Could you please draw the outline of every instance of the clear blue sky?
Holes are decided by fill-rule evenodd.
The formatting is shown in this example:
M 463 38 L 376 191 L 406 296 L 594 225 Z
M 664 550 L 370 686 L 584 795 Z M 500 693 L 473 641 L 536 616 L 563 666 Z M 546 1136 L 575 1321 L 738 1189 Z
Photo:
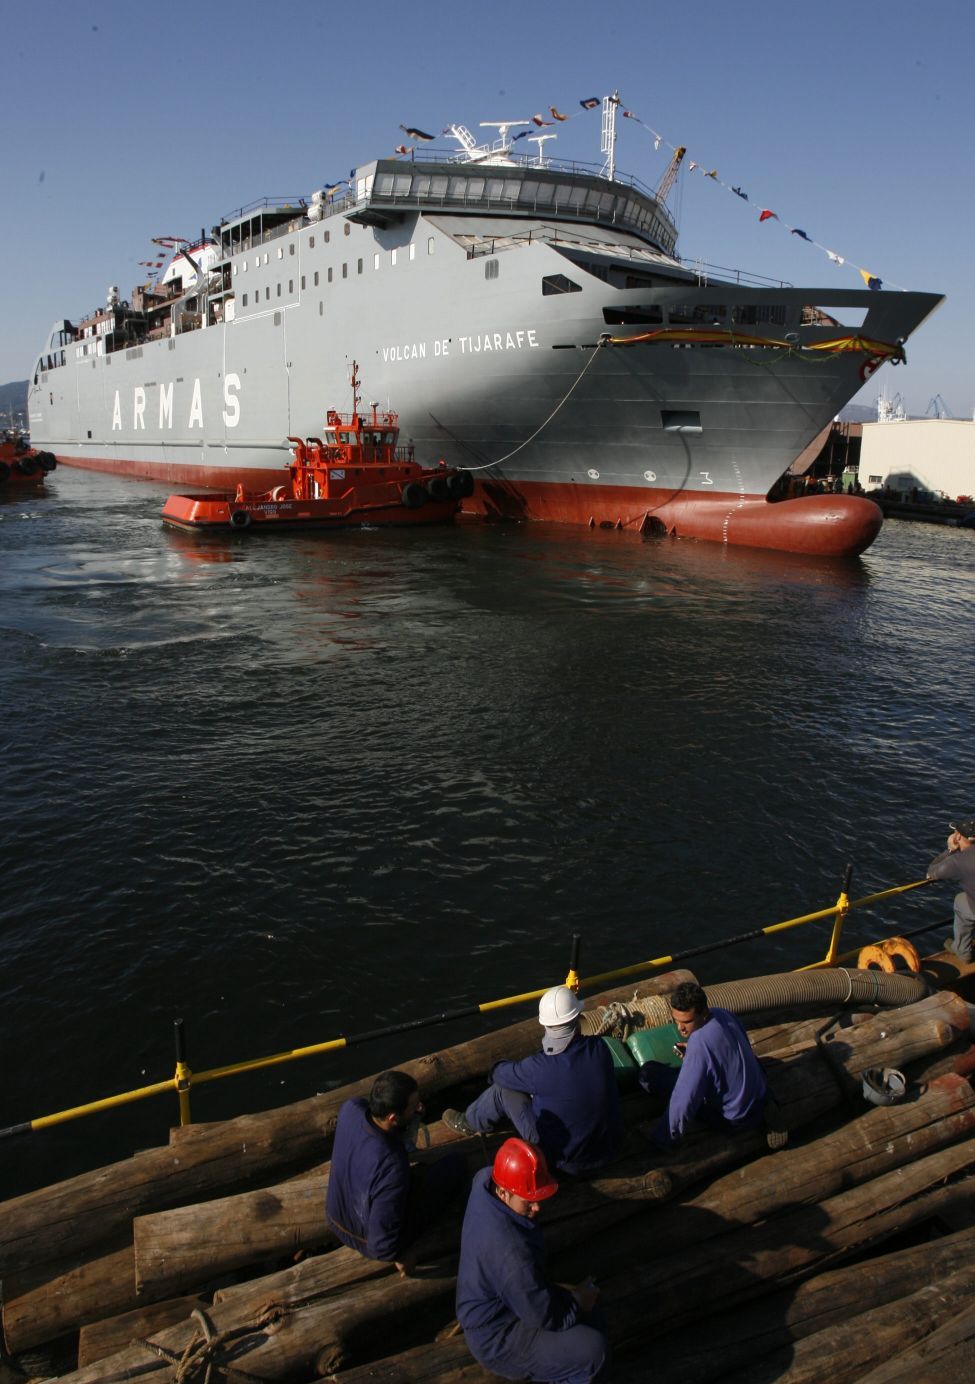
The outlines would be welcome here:
M 885 368 L 862 390 L 859 403 L 897 390 L 916 414 L 940 393 L 956 416 L 971 416 L 975 402 L 975 177 L 974 20 L 969 0 L 897 0 L 872 8 L 831 1 L 609 0 L 501 0 L 473 5 L 295 0 L 181 6 L 112 0 L 55 1 L 44 5 L 18 3 L 5 17 L 0 382 L 26 377 L 52 320 L 79 317 L 102 302 L 111 283 L 128 296 L 157 235 L 193 235 L 242 204 L 262 195 L 306 195 L 403 141 L 400 123 L 439 133 L 448 123 L 527 117 L 550 106 L 577 113 L 580 99 L 619 90 L 624 104 L 668 141 L 749 194 L 748 204 L 696 173 L 682 174 L 676 197 L 682 255 L 820 287 L 861 287 L 856 268 L 836 265 L 773 221 L 758 224 L 762 206 L 889 284 L 947 293 L 947 302 L 909 344 L 907 366 Z M 621 120 L 618 167 L 653 185 L 670 155 L 634 120 Z M 552 154 L 599 162 L 599 111 L 560 125 Z

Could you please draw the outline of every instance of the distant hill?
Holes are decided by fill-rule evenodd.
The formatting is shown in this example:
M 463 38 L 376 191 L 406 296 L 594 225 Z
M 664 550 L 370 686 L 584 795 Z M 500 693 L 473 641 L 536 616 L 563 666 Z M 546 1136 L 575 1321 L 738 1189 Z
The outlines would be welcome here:
M 28 382 L 25 380 L 8 383 L 0 386 L 0 422 L 7 427 L 12 423 L 25 427 L 27 422 L 27 392 Z
M 849 404 L 839 413 L 838 417 L 841 422 L 853 422 L 860 423 L 877 421 L 877 411 L 876 406 L 869 406 L 854 404 Z

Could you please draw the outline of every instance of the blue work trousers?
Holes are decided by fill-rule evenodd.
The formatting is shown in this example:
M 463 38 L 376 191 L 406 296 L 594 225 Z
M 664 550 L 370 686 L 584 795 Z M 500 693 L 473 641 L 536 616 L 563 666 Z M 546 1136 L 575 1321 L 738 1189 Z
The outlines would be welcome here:
M 505 1124 L 512 1125 L 520 1138 L 534 1145 L 540 1145 L 537 1125 L 530 1095 L 525 1093 L 511 1090 L 492 1084 L 466 1109 L 465 1118 L 472 1128 L 481 1132 L 488 1132 Z

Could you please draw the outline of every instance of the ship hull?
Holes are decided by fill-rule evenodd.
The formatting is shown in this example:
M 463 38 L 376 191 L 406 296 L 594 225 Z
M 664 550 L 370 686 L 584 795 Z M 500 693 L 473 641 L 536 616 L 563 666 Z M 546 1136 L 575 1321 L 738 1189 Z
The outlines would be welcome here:
M 690 278 L 663 289 L 617 288 L 567 262 L 556 246 L 540 239 L 493 258 L 498 272 L 489 278 L 484 260 L 463 251 L 447 223 L 417 216 L 391 231 L 356 225 L 324 247 L 320 230 L 305 228 L 283 238 L 275 260 L 236 276 L 238 309 L 235 319 L 88 359 L 69 346 L 58 369 L 37 368 L 28 404 L 33 436 L 66 463 L 186 488 L 273 487 L 289 462 L 287 436 L 316 436 L 326 408 L 342 406 L 350 360 L 358 360 L 367 397 L 394 406 L 419 461 L 468 469 L 478 484 L 470 509 L 497 517 L 653 528 L 731 543 L 843 555 L 862 550 L 877 516 L 837 497 L 823 510 L 764 503 L 768 491 L 807 444 L 861 387 L 868 356 L 863 350 L 815 354 L 830 328 L 804 325 L 784 343 L 774 317 L 799 319 L 806 303 L 843 301 L 866 310 L 862 336 L 899 344 L 938 303 L 936 295 L 703 285 Z M 632 326 L 606 327 L 631 311 L 646 311 L 649 298 L 672 314 L 718 298 L 728 319 L 743 308 L 772 325 L 752 329 L 750 341 L 643 340 Z M 546 296 L 539 285 L 568 269 L 578 282 L 572 293 Z

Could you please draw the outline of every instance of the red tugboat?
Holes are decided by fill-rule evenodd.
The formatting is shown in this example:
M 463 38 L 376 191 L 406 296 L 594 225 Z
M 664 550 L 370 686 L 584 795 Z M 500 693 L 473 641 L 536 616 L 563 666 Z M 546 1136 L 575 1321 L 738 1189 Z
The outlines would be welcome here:
M 358 365 L 352 363 L 353 412 L 346 415 L 328 410 L 322 439 L 289 437 L 293 456 L 288 466 L 289 482 L 264 493 L 249 493 L 239 484 L 235 493 L 175 494 L 169 497 L 161 513 L 164 523 L 189 530 L 230 528 L 240 531 L 253 527 L 262 531 L 444 522 L 454 517 L 461 500 L 471 495 L 474 487 L 471 472 L 443 466 L 425 468 L 414 461 L 412 447 L 398 446 L 398 415 L 371 405 L 367 414 L 360 413 Z
M 31 448 L 25 434 L 9 429 L 0 434 L 0 487 L 42 484 L 47 475 L 57 467 L 57 461 L 53 454 Z

